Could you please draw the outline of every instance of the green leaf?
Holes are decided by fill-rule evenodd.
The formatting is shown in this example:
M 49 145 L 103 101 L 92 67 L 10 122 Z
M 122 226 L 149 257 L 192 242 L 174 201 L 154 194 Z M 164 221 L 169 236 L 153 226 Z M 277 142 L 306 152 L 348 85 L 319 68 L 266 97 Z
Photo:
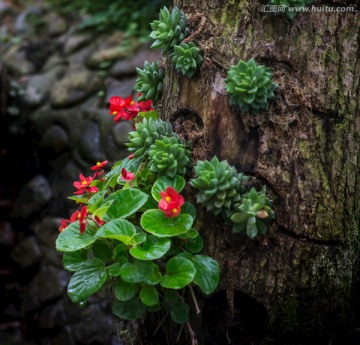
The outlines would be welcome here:
M 173 321 L 179 324 L 183 324 L 189 321 L 189 309 L 190 309 L 188 304 L 184 302 L 177 302 L 173 304 L 172 303 L 170 315 Z
M 78 250 L 80 251 L 70 252 L 66 252 L 63 257 L 63 264 L 65 269 L 71 272 L 75 272 L 79 266 L 81 264 L 87 260 L 87 250 Z
M 181 207 L 181 213 L 183 214 L 187 214 L 191 215 L 195 220 L 196 216 L 196 210 L 195 206 L 191 203 L 187 201 L 185 201 L 185 202 Z
M 94 258 L 81 264 L 71 279 L 68 286 L 68 294 L 70 298 L 74 303 L 79 302 L 87 300 L 91 295 L 100 290 L 105 281 L 106 281 L 107 275 L 104 264 L 100 259 Z
M 94 243 L 97 239 L 91 231 L 87 227 L 83 234 L 80 233 L 80 227 L 79 222 L 74 222 L 61 232 L 58 237 L 56 241 L 56 250 L 63 252 L 73 252 L 87 247 Z
M 143 245 L 131 248 L 129 252 L 134 257 L 140 260 L 154 260 L 162 257 L 169 249 L 171 245 L 171 240 L 167 238 L 159 238 L 155 236 L 149 235 Z
M 80 194 L 82 195 L 76 195 L 70 196 L 67 198 L 76 202 L 76 203 L 87 204 L 89 198 L 89 194 Z
M 185 248 L 189 251 L 193 253 L 197 253 L 201 251 L 203 247 L 203 241 L 201 237 L 202 236 L 198 236 L 194 238 L 187 239 L 185 243 Z
M 139 297 L 135 297 L 129 301 L 122 301 L 116 300 L 113 305 L 112 310 L 113 314 L 120 318 L 124 320 L 134 320 L 140 318 L 143 314 L 145 310 L 145 306 L 144 305 L 138 298 Z
M 150 261 L 136 261 L 132 263 L 126 263 L 122 266 L 120 271 L 120 275 L 123 281 L 130 283 L 137 283 L 144 282 L 151 285 L 157 284 L 161 280 L 161 275 L 159 269 L 157 265 Z
M 95 257 L 96 257 L 104 261 L 105 262 L 109 261 L 112 259 L 112 255 L 113 249 L 108 246 L 104 241 L 97 241 L 93 244 L 92 249 L 92 251 Z
M 102 206 L 94 211 L 93 213 L 93 217 L 97 216 L 99 218 L 102 220 L 104 219 L 106 213 L 110 206 L 110 205 L 111 204 Z
M 148 198 L 148 195 L 144 193 L 137 189 L 130 188 L 128 189 L 123 189 L 116 192 L 111 195 L 111 200 L 114 200 L 105 215 L 111 219 L 120 218 L 125 218 L 139 210 L 146 202 Z M 104 201 L 106 202 L 109 198 Z
M 160 192 L 164 192 L 168 186 L 173 188 L 179 193 L 182 191 L 185 186 L 185 180 L 182 176 L 177 175 L 173 178 L 172 178 L 165 176 L 159 177 L 155 182 L 153 186 L 151 191 L 153 198 L 157 201 L 161 200 Z
M 201 255 L 196 255 L 191 259 L 196 269 L 196 273 L 194 279 L 194 283 L 198 285 L 203 292 L 207 295 L 211 294 L 215 290 L 218 285 L 220 277 L 220 269 L 217 261 L 210 257 Z
M 147 306 L 152 306 L 157 305 L 159 301 L 159 297 L 157 289 L 153 286 L 149 285 L 146 285 L 142 287 L 140 291 L 140 298 L 143 303 Z
M 133 236 L 136 235 L 136 229 L 134 225 L 128 221 L 124 219 L 113 219 L 107 223 L 102 226 L 97 232 L 96 236 L 100 238 L 108 238 L 115 239 L 122 242 L 127 245 L 131 244 L 133 240 L 132 239 Z
M 166 288 L 175 289 L 180 289 L 191 283 L 195 276 L 196 270 L 194 264 L 190 261 L 184 258 L 180 257 L 174 257 L 167 262 L 166 267 L 166 272 L 162 279 L 160 283 L 162 287 Z
M 108 271 L 108 275 L 114 277 L 116 277 L 120 275 L 120 270 L 122 265 L 127 262 L 127 258 L 126 257 L 122 257 L 119 262 L 116 262 L 107 267 Z
M 153 234 L 158 237 L 171 237 L 179 235 L 187 232 L 191 227 L 193 223 L 193 217 L 187 214 L 181 214 L 177 217 L 173 218 L 166 218 L 163 212 L 159 210 L 147 210 L 142 216 L 140 222 L 143 229 Z
M 125 282 L 120 279 L 118 279 L 115 284 L 115 296 L 118 300 L 123 301 L 128 301 L 134 297 L 138 289 L 138 287 L 136 284 L 130 283 Z
M 196 229 L 193 228 L 191 229 L 187 232 L 183 234 L 178 236 L 178 237 L 182 239 L 195 238 L 200 235 Z
M 91 214 L 92 213 L 96 210 L 98 205 L 100 204 L 107 192 L 107 190 L 106 190 L 99 192 L 93 195 L 88 201 L 88 210 Z

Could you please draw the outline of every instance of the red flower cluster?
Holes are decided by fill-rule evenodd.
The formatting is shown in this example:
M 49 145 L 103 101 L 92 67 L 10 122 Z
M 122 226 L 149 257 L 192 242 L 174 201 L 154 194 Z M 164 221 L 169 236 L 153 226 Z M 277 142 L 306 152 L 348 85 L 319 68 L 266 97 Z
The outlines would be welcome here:
M 94 173 L 93 178 L 94 179 L 99 176 L 103 174 L 104 172 L 105 171 L 101 169 L 103 168 L 107 165 L 108 161 L 106 160 L 102 162 L 97 162 L 96 165 L 91 167 L 91 170 L 95 171 L 95 175 Z
M 126 120 L 130 120 L 136 117 L 139 112 L 143 112 L 152 111 L 153 109 L 151 100 L 147 101 L 139 102 L 134 102 L 131 95 L 125 99 L 118 96 L 112 96 L 109 101 L 110 104 L 109 109 L 109 114 L 115 116 L 114 121 L 118 122 L 122 119 Z
M 61 226 L 60 224 L 59 231 L 62 232 L 69 224 L 73 223 L 78 220 L 80 224 L 80 233 L 84 233 L 86 228 L 86 223 L 85 218 L 88 214 L 86 205 L 85 207 L 84 205 L 79 212 L 79 210 L 77 210 L 71 215 L 69 220 L 62 219 L 61 222 Z
M 94 178 L 90 176 L 88 177 L 84 177 L 82 173 L 78 176 L 80 177 L 80 181 L 77 181 L 73 182 L 73 186 L 78 190 L 73 194 L 79 195 L 85 193 L 93 193 L 98 192 L 98 188 L 94 186 L 90 186 Z
M 124 167 L 121 172 L 121 179 L 125 180 L 126 181 L 131 181 L 135 178 L 135 174 L 131 172 L 128 172 Z
M 176 217 L 180 214 L 181 208 L 181 207 L 184 203 L 184 198 L 180 195 L 179 195 L 175 189 L 171 187 L 167 187 L 165 191 L 166 192 L 160 192 L 160 194 L 162 198 L 159 202 L 158 206 L 160 210 L 164 212 L 166 218 L 175 217 Z

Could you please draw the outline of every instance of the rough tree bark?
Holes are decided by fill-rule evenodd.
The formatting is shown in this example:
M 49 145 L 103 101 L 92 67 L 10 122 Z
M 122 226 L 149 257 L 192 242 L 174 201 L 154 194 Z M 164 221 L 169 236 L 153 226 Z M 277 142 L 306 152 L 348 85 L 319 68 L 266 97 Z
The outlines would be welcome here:
M 360 71 L 360 39 L 359 16 L 353 13 L 344 14 L 314 13 L 300 14 L 292 22 L 284 16 L 261 12 L 259 2 L 240 0 L 177 0 L 174 4 L 184 10 L 193 26 L 194 38 L 205 54 L 205 62 L 196 78 L 189 79 L 178 75 L 167 61 L 165 85 L 160 112 L 163 118 L 171 120 L 179 132 L 194 143 L 194 159 L 209 158 L 215 154 L 265 184 L 274 201 L 276 219 L 265 238 L 252 241 L 233 233 L 217 219 L 203 212 L 201 219 L 201 230 L 206 242 L 206 251 L 220 262 L 222 269 L 222 280 L 218 293 L 203 302 L 203 333 L 200 343 L 211 344 L 240 344 L 239 333 L 261 340 L 265 326 L 270 335 L 282 343 L 320 344 L 333 338 L 352 324 L 354 290 L 358 277 L 360 202 L 360 149 L 359 79 Z M 274 79 L 280 86 L 268 112 L 262 112 L 258 115 L 241 114 L 237 108 L 229 106 L 225 89 L 224 78 L 230 65 L 251 58 L 272 68 Z

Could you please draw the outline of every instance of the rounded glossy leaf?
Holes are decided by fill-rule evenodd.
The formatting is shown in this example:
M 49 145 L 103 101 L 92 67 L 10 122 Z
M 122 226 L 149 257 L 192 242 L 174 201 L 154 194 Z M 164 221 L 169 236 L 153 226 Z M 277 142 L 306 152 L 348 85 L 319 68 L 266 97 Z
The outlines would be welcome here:
M 218 285 L 220 276 L 220 269 L 217 261 L 210 257 L 201 255 L 196 255 L 191 259 L 196 269 L 196 274 L 194 278 L 194 281 L 206 295 L 210 294 L 215 290 Z
M 194 264 L 190 261 L 184 258 L 180 257 L 176 257 L 169 260 L 166 265 L 166 273 L 163 277 L 160 282 L 161 286 L 165 288 L 176 289 L 180 289 L 191 283 L 195 276 L 196 270 Z
M 162 257 L 169 249 L 171 245 L 171 240 L 167 238 L 160 238 L 150 235 L 149 235 L 144 243 L 140 246 L 134 247 L 129 250 L 130 254 L 134 257 L 140 260 L 154 260 Z
M 102 226 L 97 232 L 96 236 L 102 238 L 108 238 L 115 239 L 122 242 L 127 245 L 132 244 L 132 238 L 136 233 L 135 226 L 128 221 L 124 219 L 113 219 L 107 223 Z
M 183 206 L 182 204 L 181 211 L 181 212 L 185 214 L 189 214 L 194 218 L 196 218 L 196 210 L 195 206 L 191 203 L 187 201 L 186 200 Z
M 88 201 L 88 211 L 92 213 L 96 210 L 98 205 L 101 203 L 105 196 L 107 192 L 107 190 L 103 190 L 105 191 L 98 192 L 93 195 Z
M 115 296 L 118 300 L 123 301 L 128 301 L 134 297 L 138 289 L 138 285 L 131 283 L 127 283 L 123 281 L 120 279 L 118 279 L 115 284 Z
M 110 196 L 113 201 L 106 214 L 106 216 L 112 219 L 121 218 L 125 218 L 139 210 L 146 202 L 149 196 L 138 189 L 130 188 L 128 189 L 123 189 L 118 191 L 114 193 Z M 110 199 L 109 198 L 105 200 L 105 202 Z
M 203 247 L 203 241 L 201 237 L 202 236 L 198 236 L 194 238 L 187 239 L 185 243 L 185 248 L 189 251 L 193 253 L 197 253 L 201 251 Z
M 189 306 L 187 303 L 183 302 L 177 302 L 171 305 L 171 310 L 170 314 L 173 321 L 179 324 L 181 324 L 185 323 L 189 321 Z
M 92 251 L 94 255 L 94 256 L 104 261 L 105 262 L 110 261 L 112 258 L 112 253 L 113 249 L 108 246 L 104 241 L 98 240 L 92 246 Z
M 63 264 L 65 269 L 71 272 L 75 272 L 79 266 L 81 264 L 86 261 L 87 261 L 87 250 L 81 250 L 73 252 L 68 252 L 64 253 L 63 260 Z
M 171 237 L 175 236 L 180 235 L 187 232 L 191 227 L 193 223 L 193 217 L 187 214 L 181 214 L 177 217 L 173 218 L 166 218 L 163 212 L 159 210 L 148 210 L 142 215 L 140 223 L 143 229 L 153 234 L 158 237 Z
M 153 198 L 157 201 L 161 200 L 160 192 L 164 192 L 168 186 L 173 188 L 179 193 L 181 192 L 185 185 L 185 180 L 182 176 L 177 175 L 173 178 L 172 178 L 165 176 L 159 177 L 159 179 L 155 181 L 151 191 Z
M 134 297 L 132 300 L 128 301 L 122 301 L 116 300 L 113 305 L 112 310 L 113 314 L 120 318 L 124 320 L 134 320 L 140 318 L 143 314 L 145 310 L 145 306 L 144 305 L 138 298 L 139 297 Z
M 74 302 L 79 302 L 84 301 L 96 292 L 100 290 L 106 279 L 107 275 L 104 264 L 100 259 L 94 258 L 87 261 L 80 265 L 75 273 L 72 277 L 69 283 L 68 288 L 68 294 L 70 298 Z
M 153 286 L 149 285 L 146 285 L 142 287 L 140 291 L 140 298 L 143 303 L 147 306 L 153 306 L 157 305 L 159 301 L 159 297 L 157 289 Z
M 144 282 L 148 284 L 153 285 L 159 282 L 161 277 L 158 266 L 150 261 L 136 261 L 133 263 L 126 263 L 122 266 L 120 271 L 120 275 L 123 281 L 130 283 L 135 283 Z
M 121 266 L 127 262 L 128 261 L 126 257 L 119 257 L 121 258 L 117 258 L 118 262 L 113 263 L 112 265 L 108 266 L 108 275 L 114 277 L 116 277 L 120 275 Z
M 187 232 L 183 234 L 178 236 L 178 237 L 182 239 L 195 238 L 199 236 L 199 234 L 197 230 L 193 228 L 191 229 Z
M 71 252 L 80 250 L 89 246 L 97 240 L 97 239 L 91 231 L 87 228 L 83 234 L 80 233 L 80 227 L 79 222 L 74 222 L 61 232 L 58 237 L 56 241 L 56 250 L 63 252 Z

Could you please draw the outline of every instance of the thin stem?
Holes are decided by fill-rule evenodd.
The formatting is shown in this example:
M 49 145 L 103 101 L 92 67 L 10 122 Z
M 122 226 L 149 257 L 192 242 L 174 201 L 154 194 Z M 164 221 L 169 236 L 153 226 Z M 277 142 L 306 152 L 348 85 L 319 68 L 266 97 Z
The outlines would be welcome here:
M 186 323 L 188 330 L 191 340 L 191 345 L 198 345 L 198 344 L 195 333 L 192 328 L 189 322 Z
M 183 329 L 183 325 L 182 324 L 177 338 L 176 341 L 178 343 Z
M 201 311 L 199 308 L 196 297 L 194 293 L 193 289 L 191 285 L 189 285 L 189 287 L 191 294 L 194 304 L 196 312 L 197 316 L 198 315 L 202 312 Z
M 155 335 L 161 326 L 164 322 L 166 318 L 168 315 L 168 313 L 166 313 L 162 320 L 161 320 L 159 324 L 155 330 L 153 334 L 153 336 Z

